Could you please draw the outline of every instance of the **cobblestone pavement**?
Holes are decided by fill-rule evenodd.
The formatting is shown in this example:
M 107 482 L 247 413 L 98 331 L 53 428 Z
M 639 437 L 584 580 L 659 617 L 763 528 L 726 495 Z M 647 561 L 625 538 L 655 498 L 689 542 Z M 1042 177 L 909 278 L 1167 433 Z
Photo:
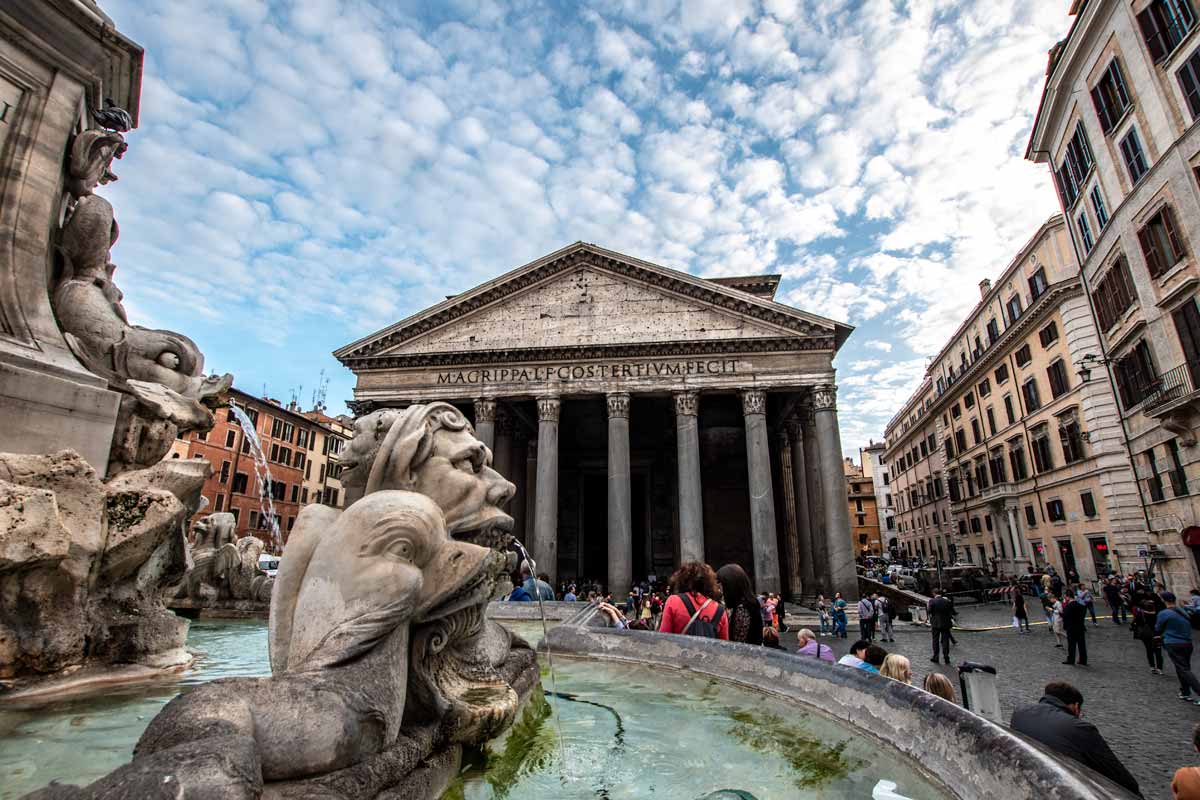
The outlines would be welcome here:
M 958 691 L 959 683 L 954 665 L 966 660 L 989 664 L 997 669 L 999 697 L 1006 723 L 1014 708 L 1038 701 L 1044 684 L 1058 679 L 1072 683 L 1085 695 L 1083 718 L 1097 726 L 1114 752 L 1138 780 L 1145 798 L 1171 798 L 1170 781 L 1178 766 L 1200 764 L 1200 758 L 1191 747 L 1193 726 L 1200 721 L 1200 707 L 1177 700 L 1178 684 L 1168 659 L 1162 676 L 1151 675 L 1142 644 L 1133 638 L 1127 626 L 1115 626 L 1110 617 L 1101 616 L 1095 628 L 1088 622 L 1088 667 L 1064 666 L 1065 648 L 1056 648 L 1046 625 L 1034 625 L 1032 634 L 1019 634 L 1010 627 L 984 631 L 954 631 L 958 643 L 951 651 L 952 665 L 931 664 L 931 638 L 927 627 L 897 623 L 895 643 L 879 643 L 891 652 L 898 652 L 910 658 L 918 687 L 931 669 L 947 674 Z M 1011 619 L 1005 606 L 995 605 L 960 609 L 959 624 L 973 629 L 1007 624 Z M 851 624 L 847 640 L 820 639 L 832 646 L 839 658 L 857 636 L 857 624 Z M 783 636 L 786 648 L 795 649 L 795 630 Z M 1200 669 L 1200 657 L 1192 662 Z M 1036 612 L 1036 602 L 1029 609 Z

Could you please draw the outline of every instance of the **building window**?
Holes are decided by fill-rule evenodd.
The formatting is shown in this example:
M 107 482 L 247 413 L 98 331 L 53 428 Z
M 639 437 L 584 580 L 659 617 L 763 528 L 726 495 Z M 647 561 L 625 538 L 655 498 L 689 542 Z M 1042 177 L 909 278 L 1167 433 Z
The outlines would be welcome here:
M 976 482 L 981 491 L 987 489 L 989 485 L 987 461 L 983 458 L 980 458 L 975 461 L 974 467 Z
M 955 431 L 955 442 L 957 449 L 960 454 L 967 449 L 967 444 L 965 434 L 963 429 L 960 428 Z
M 1122 254 L 1095 287 L 1094 295 L 1098 318 L 1102 330 L 1107 331 L 1114 327 L 1132 305 L 1136 296 L 1129 274 L 1128 263 Z
M 1163 484 L 1161 476 L 1158 471 L 1155 454 L 1152 447 L 1146 451 L 1145 456 L 1149 472 L 1147 480 L 1147 485 L 1150 495 L 1152 501 L 1160 501 L 1164 500 Z
M 994 377 L 997 385 L 1002 385 L 1008 380 L 1009 372 L 1007 364 L 1001 364 L 994 372 Z
M 1031 302 L 1036 301 L 1048 288 L 1048 284 L 1044 267 L 1040 267 L 1028 280 L 1030 291 Z
M 326 473 L 326 464 L 320 464 L 319 476 L 318 481 L 323 483 L 325 481 Z
M 272 481 L 270 487 L 269 493 L 274 500 L 281 501 L 285 500 L 287 487 L 286 484 L 280 481 Z
M 248 474 L 239 472 L 234 474 L 232 485 L 232 491 L 235 493 L 244 494 L 247 492 Z
M 1094 240 L 1088 219 L 1085 211 L 1081 211 L 1076 220 L 1081 242 L 1085 253 L 1090 253 L 1094 246 Z
M 992 482 L 997 484 L 1007 482 L 1006 466 L 1002 449 L 995 449 L 990 455 L 988 462 L 989 471 Z
M 1021 300 L 1019 295 L 1015 295 L 1005 304 L 1005 309 L 1008 315 L 1008 320 L 1010 324 L 1014 322 L 1020 317 L 1022 310 Z
M 963 400 L 964 407 L 967 409 L 970 409 L 974 407 L 975 403 L 974 395 L 970 392 L 967 392 Z
M 1200 50 L 1196 50 L 1178 72 L 1177 76 L 1194 122 L 1200 115 Z
M 294 484 L 291 489 L 290 502 L 295 503 L 298 501 L 300 485 L 298 484 Z
M 990 383 L 989 379 L 985 378 L 978 384 L 978 392 L 980 397 L 985 397 L 989 395 L 991 391 Z
M 1064 505 L 1060 499 L 1052 499 L 1046 503 L 1047 517 L 1052 522 L 1056 522 L 1065 521 L 1066 518 Z
M 1025 505 L 1025 514 L 1028 527 L 1037 527 L 1037 518 L 1036 511 L 1033 505 Z
M 1065 365 L 1063 359 L 1057 359 L 1047 367 L 1047 373 L 1049 380 L 1052 398 L 1056 399 L 1066 393 L 1070 388 Z
M 1130 352 L 1116 361 L 1116 376 L 1118 391 L 1126 411 L 1142 402 L 1145 398 L 1156 377 L 1156 373 L 1151 352 L 1145 339 L 1141 339 L 1131 348 Z
M 1068 142 L 1063 161 L 1053 173 L 1062 198 L 1065 209 L 1074 205 L 1093 166 L 1093 158 L 1091 148 L 1081 123 L 1077 123 L 1073 134 Z M 1035 293 L 1032 298 L 1037 299 Z
M 981 440 L 981 429 L 977 418 L 973 418 L 971 421 L 971 427 L 973 440 L 973 444 L 978 445 Z
M 1034 467 L 1035 471 L 1040 474 L 1052 470 L 1054 467 L 1049 438 L 1048 426 L 1044 424 L 1032 431 L 1031 445 Z
M 1171 457 L 1171 465 L 1170 478 L 1174 497 L 1180 497 L 1189 495 L 1186 473 L 1180 457 L 1180 452 L 1177 439 L 1171 439 L 1166 444 L 1168 452 Z
M 966 536 L 968 533 L 966 520 L 961 520 L 961 518 L 958 522 L 958 528 L 960 536 Z
M 1120 142 L 1120 148 L 1124 162 L 1130 175 L 1131 181 L 1135 186 L 1148 171 L 1148 165 L 1136 129 L 1131 128 L 1129 132 Z
M 223 494 L 217 494 L 215 499 L 214 510 L 215 512 L 219 512 L 223 511 L 224 502 L 225 498 Z
M 970 528 L 972 532 L 977 533 L 981 533 L 981 526 L 980 521 L 978 517 L 970 517 Z
M 1110 134 L 1132 104 L 1118 59 L 1114 58 L 1109 64 L 1098 83 L 1091 91 L 1093 103 L 1105 135 Z
M 1030 377 L 1022 386 L 1022 395 L 1024 400 L 1026 413 L 1031 413 L 1037 410 L 1041 407 L 1040 399 L 1035 377 Z
M 301 490 L 301 504 L 308 504 L 309 495 L 309 491 L 306 487 Z
M 1151 58 L 1156 63 L 1164 59 L 1175 50 L 1195 24 L 1195 15 L 1190 0 L 1153 0 L 1146 8 L 1136 16 Z
M 1078 420 L 1072 417 L 1061 421 L 1059 429 L 1060 440 L 1065 462 L 1069 464 L 1082 460 L 1085 456 L 1082 436 L 1079 425 Z
M 257 529 L 259 526 L 259 512 L 256 510 L 251 510 L 249 514 L 249 529 Z
M 231 448 L 234 446 L 236 437 L 236 432 L 232 430 L 228 430 L 226 436 L 225 445 L 227 448 Z
M 223 484 L 227 483 L 230 473 L 231 462 L 226 460 L 222 462 L 219 478 L 219 483 Z
M 986 326 L 989 343 L 989 346 L 999 338 L 1000 333 L 998 324 L 995 318 L 990 318 Z
M 1057 329 L 1056 323 L 1052 322 L 1039 331 L 1039 338 L 1043 348 L 1049 347 L 1053 343 L 1058 340 L 1059 336 Z
M 1015 414 L 1012 399 L 1012 395 L 1006 394 L 1003 399 L 1004 408 L 1008 424 L 1012 424 L 1015 423 Z
M 1182 260 L 1186 253 L 1179 238 L 1171 206 L 1163 206 L 1138 232 L 1138 237 L 1148 270 L 1152 277 L 1158 277 Z
M 296 451 L 295 455 L 293 467 L 298 470 L 306 468 L 306 453 L 300 451 Z
M 1081 493 L 1081 502 L 1084 515 L 1089 518 L 1094 518 L 1097 514 L 1096 506 L 1093 494 L 1089 491 Z
M 1090 198 L 1093 209 L 1095 213 L 1100 231 L 1106 227 L 1109 217 L 1105 203 L 1098 184 L 1090 191 Z
M 951 416 L 956 420 L 961 417 L 961 409 L 958 403 L 955 403 L 951 408 Z
M 993 531 L 993 525 L 992 518 L 990 514 L 985 514 L 984 519 L 985 527 L 988 532 Z
M 997 428 L 994 413 L 992 408 L 988 407 L 985 412 L 990 435 L 996 435 Z
M 272 438 L 281 438 L 284 422 L 280 419 L 276 418 L 272 418 L 271 425 L 271 432 L 270 434 Z
M 1025 480 L 1028 476 L 1028 472 L 1025 453 L 1024 446 L 1019 437 L 1009 441 L 1009 459 L 1012 470 L 1013 480 L 1018 481 Z

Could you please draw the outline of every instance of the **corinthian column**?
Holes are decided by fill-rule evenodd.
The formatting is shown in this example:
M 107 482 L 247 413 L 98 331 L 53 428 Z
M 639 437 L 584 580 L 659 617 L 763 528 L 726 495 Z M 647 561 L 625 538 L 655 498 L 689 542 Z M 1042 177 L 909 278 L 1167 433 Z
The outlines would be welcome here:
M 766 418 L 766 393 L 761 390 L 744 390 L 742 394 L 746 436 L 750 501 L 751 533 L 756 587 L 759 592 L 779 592 L 781 588 L 774 502 L 773 498 Z
M 495 419 L 495 443 L 493 447 L 493 468 L 502 475 L 511 481 L 515 481 L 515 472 L 513 468 L 513 438 L 514 426 L 512 416 L 501 406 L 496 408 Z
M 814 590 L 832 597 L 827 540 L 825 535 L 824 486 L 820 445 L 816 432 L 815 421 L 811 404 L 801 407 L 802 433 L 806 470 L 810 536 L 814 581 Z
M 704 538 L 698 429 L 698 395 L 695 391 L 674 394 L 677 431 L 678 500 L 679 506 L 679 549 L 681 562 L 704 561 Z
M 539 570 L 549 575 L 551 586 L 556 582 L 557 560 L 558 471 L 558 431 L 560 412 L 560 400 L 556 397 L 544 397 L 537 400 L 539 423 L 537 454 L 537 484 L 535 498 L 536 509 L 535 514 L 534 558 Z
M 475 434 L 490 450 L 494 450 L 494 427 L 496 411 L 496 400 L 488 398 L 483 398 L 474 400 L 475 414 Z
M 825 536 L 832 589 L 847 599 L 858 596 L 857 576 L 851 539 L 844 467 L 836 406 L 836 385 L 822 385 L 813 390 L 814 423 L 819 444 L 823 481 Z
M 629 415 L 630 397 L 628 393 L 607 394 L 608 435 L 608 586 L 615 599 L 627 596 L 632 584 L 632 556 L 630 482 Z
M 806 461 L 802 425 L 799 419 L 792 418 L 786 424 L 786 428 L 791 458 L 793 489 L 797 530 L 798 567 L 804 595 L 815 595 L 816 580 L 809 501 L 808 465 Z

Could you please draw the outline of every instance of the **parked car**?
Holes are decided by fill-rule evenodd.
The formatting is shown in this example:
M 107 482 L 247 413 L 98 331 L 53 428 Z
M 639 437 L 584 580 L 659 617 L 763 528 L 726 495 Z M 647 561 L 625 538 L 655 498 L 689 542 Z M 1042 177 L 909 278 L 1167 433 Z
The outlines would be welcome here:
M 907 567 L 896 565 L 892 565 L 889 570 L 890 582 L 899 588 L 904 589 L 915 589 L 917 585 L 917 580 L 916 571 Z
M 940 569 L 940 585 L 944 593 L 963 595 L 973 595 L 982 602 L 987 591 L 1002 585 L 979 566 L 951 566 Z M 916 573 L 916 591 L 925 595 L 930 595 L 933 589 L 939 585 L 939 570 L 935 568 L 923 568 Z

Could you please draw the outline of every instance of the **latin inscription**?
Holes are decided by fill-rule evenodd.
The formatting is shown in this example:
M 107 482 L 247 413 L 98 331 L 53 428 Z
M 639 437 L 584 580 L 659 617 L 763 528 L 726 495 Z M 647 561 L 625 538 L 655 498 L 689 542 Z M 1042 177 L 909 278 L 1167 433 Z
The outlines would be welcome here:
M 737 374 L 737 364 L 736 360 L 693 360 L 681 362 L 652 362 L 632 364 L 600 364 L 488 368 L 439 372 L 437 378 L 438 385 L 454 385 L 504 383 L 540 383 L 556 381 L 615 380 L 627 380 L 666 377 L 682 377 L 694 375 L 712 375 Z
M 23 95 L 21 88 L 0 75 L 0 152 L 3 152 L 7 140 L 15 125 L 18 116 L 17 109 Z

